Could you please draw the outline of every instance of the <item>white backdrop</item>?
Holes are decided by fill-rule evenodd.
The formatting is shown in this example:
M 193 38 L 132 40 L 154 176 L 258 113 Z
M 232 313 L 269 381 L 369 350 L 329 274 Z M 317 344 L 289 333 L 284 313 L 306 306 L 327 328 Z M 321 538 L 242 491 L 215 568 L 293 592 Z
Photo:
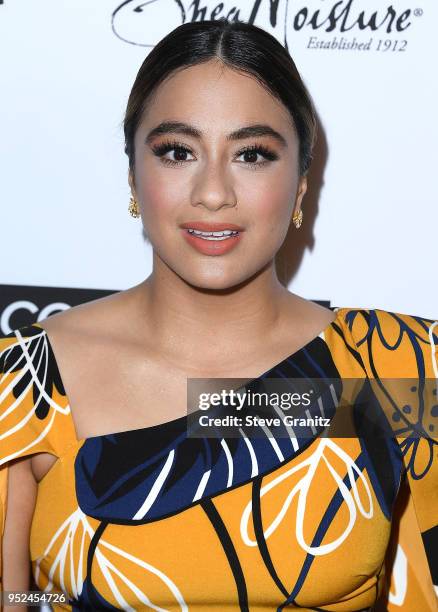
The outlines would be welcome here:
M 438 4 L 431 0 L 392 0 L 393 13 L 383 1 L 279 0 L 275 24 L 269 21 L 269 2 L 262 0 L 255 21 L 287 45 L 314 99 L 323 130 L 319 142 L 317 168 L 324 166 L 323 176 L 317 170 L 314 181 L 322 182 L 317 203 L 304 204 L 303 235 L 308 247 L 288 288 L 307 298 L 326 300 L 337 306 L 376 307 L 434 318 L 438 317 L 436 264 L 438 216 L 436 179 L 437 107 L 438 98 L 434 41 L 438 19 Z M 127 98 L 138 68 L 154 43 L 184 20 L 176 0 L 148 2 L 112 0 L 4 0 L 0 2 L 1 128 L 1 284 L 124 289 L 141 281 L 151 270 L 151 246 L 143 240 L 140 221 L 131 219 L 127 211 L 129 193 L 121 123 Z M 256 1 L 232 0 L 216 11 L 216 18 L 238 9 L 241 20 L 248 21 Z M 193 4 L 209 19 L 219 1 L 181 1 L 186 21 L 193 20 Z

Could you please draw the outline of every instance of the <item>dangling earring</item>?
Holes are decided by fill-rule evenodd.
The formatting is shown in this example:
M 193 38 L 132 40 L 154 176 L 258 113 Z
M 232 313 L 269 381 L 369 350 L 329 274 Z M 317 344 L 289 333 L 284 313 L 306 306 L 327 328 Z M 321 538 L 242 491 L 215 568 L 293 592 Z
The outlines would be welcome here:
M 292 218 L 294 224 L 297 229 L 301 226 L 303 217 L 303 213 L 301 209 L 297 212 L 299 213 L 294 214 Z
M 136 199 L 132 196 L 130 198 L 130 202 L 128 208 L 128 210 L 132 217 L 138 218 L 140 215 L 140 213 Z

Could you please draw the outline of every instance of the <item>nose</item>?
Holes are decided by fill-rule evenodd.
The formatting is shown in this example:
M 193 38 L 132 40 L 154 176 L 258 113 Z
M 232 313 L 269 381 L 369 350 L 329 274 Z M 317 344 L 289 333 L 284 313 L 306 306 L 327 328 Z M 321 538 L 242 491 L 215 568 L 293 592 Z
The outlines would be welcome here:
M 236 195 L 233 186 L 231 177 L 221 161 L 207 161 L 204 166 L 200 168 L 194 180 L 194 184 L 191 197 L 191 202 L 194 207 L 203 207 L 211 211 L 219 210 L 222 208 L 232 208 L 237 206 Z

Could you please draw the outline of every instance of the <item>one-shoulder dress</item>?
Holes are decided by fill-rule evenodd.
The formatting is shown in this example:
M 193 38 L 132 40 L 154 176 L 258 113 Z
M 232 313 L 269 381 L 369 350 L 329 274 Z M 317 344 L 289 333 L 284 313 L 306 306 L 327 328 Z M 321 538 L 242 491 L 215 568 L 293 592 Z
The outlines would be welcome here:
M 437 609 L 438 557 L 438 399 L 435 386 L 431 401 L 422 403 L 419 390 L 426 379 L 438 381 L 438 320 L 378 309 L 336 307 L 335 318 L 319 335 L 253 381 L 266 378 L 389 379 L 416 379 L 411 401 L 394 408 L 393 420 L 404 426 L 402 436 L 327 437 L 316 431 L 314 437 L 260 437 L 207 438 L 187 436 L 187 416 L 153 426 L 81 439 L 77 438 L 68 399 L 48 333 L 37 323 L 16 329 L 0 340 L 0 535 L 4 530 L 7 501 L 8 461 L 44 451 L 58 458 L 39 483 L 30 536 L 30 562 L 35 582 L 43 592 L 61 591 L 67 595 L 67 602 L 53 604 L 53 610 L 140 610 L 206 612 L 317 610 L 337 612 L 371 610 L 388 584 L 386 609 L 392 612 L 431 612 Z

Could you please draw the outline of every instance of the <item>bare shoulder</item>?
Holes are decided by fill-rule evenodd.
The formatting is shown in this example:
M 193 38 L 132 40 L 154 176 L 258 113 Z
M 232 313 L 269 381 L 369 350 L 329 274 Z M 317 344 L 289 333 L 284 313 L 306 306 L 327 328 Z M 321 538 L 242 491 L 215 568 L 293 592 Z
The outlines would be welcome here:
M 90 394 L 98 386 L 96 381 L 109 386 L 108 372 L 121 369 L 123 363 L 127 363 L 137 350 L 136 337 L 138 333 L 138 297 L 134 287 L 74 307 L 46 318 L 39 323 L 46 332 L 70 400 L 78 400 L 79 391 Z
M 68 398 L 77 435 L 81 438 L 101 432 L 104 422 L 110 431 L 126 430 L 125 412 L 119 408 L 130 402 L 129 388 L 138 366 L 140 349 L 138 341 L 139 293 L 131 288 L 90 302 L 76 306 L 42 320 L 40 325 L 47 333 L 50 345 Z
M 115 338 L 118 333 L 122 336 L 132 307 L 134 288 L 130 288 L 113 294 L 72 307 L 67 310 L 54 314 L 39 322 L 54 342 L 59 343 L 64 339 L 69 340 L 74 339 L 75 343 L 89 342 L 105 336 L 107 338 Z
M 336 313 L 332 310 L 310 300 L 304 298 L 296 294 L 289 293 L 288 299 L 289 305 L 289 312 L 293 313 L 291 317 L 300 328 L 309 332 L 320 330 L 327 326 L 336 319 Z

